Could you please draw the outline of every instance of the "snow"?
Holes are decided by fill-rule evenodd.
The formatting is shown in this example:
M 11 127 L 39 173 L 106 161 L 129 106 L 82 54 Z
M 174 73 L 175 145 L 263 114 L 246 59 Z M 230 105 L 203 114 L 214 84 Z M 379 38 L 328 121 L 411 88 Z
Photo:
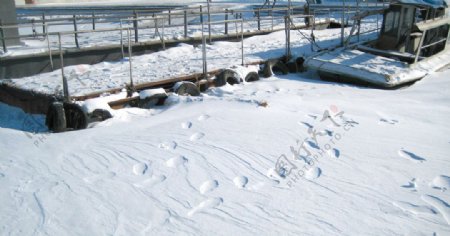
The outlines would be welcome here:
M 447 65 L 450 60 L 450 50 L 447 49 L 439 54 L 421 61 L 414 65 L 388 58 L 367 53 L 354 49 L 340 49 L 322 53 L 306 60 L 305 65 L 311 69 L 323 70 L 329 72 L 341 74 L 383 86 L 395 86 L 400 84 L 417 80 L 423 77 L 429 73 Z
M 3 204 L 0 210 L 0 235 L 167 235 L 171 234 L 196 235 L 444 235 L 450 234 L 450 198 L 448 194 L 450 170 L 450 127 L 448 123 L 450 116 L 450 70 L 428 73 L 423 79 L 410 86 L 395 90 L 383 90 L 322 81 L 311 71 L 296 74 L 278 75 L 255 82 L 211 88 L 197 98 L 170 94 L 164 106 L 148 109 L 130 108 L 111 110 L 106 103 L 126 97 L 126 91 L 80 103 L 87 112 L 99 108 L 110 110 L 114 118 L 92 124 L 85 130 L 61 133 L 49 133 L 44 124 L 45 116 L 29 115 L 17 108 L 0 103 L 0 199 Z M 133 58 L 135 82 L 145 82 L 187 73 L 201 72 L 201 49 L 183 44 L 173 49 Z M 128 60 L 120 62 L 106 62 L 95 65 L 83 65 L 64 68 L 68 75 L 72 75 L 68 85 L 74 95 L 120 86 L 128 81 Z M 284 32 L 245 39 L 246 63 L 279 56 L 284 52 Z M 208 69 L 229 67 L 240 64 L 240 43 L 218 42 L 208 46 Z M 60 72 L 55 72 L 13 81 L 16 85 L 47 92 L 60 90 Z M 321 47 L 337 45 L 338 30 L 316 31 Z M 310 45 L 298 32 L 292 31 L 293 51 L 297 55 L 310 52 Z
M 143 99 L 151 97 L 157 95 L 164 94 L 165 96 L 166 92 L 163 88 L 158 88 L 156 89 L 149 89 L 140 91 L 139 94 L 140 99 Z
M 177 46 L 150 54 L 133 57 L 133 82 L 138 84 L 172 78 L 202 72 L 202 48 L 182 43 Z M 130 81 L 129 63 L 127 57 L 123 60 L 118 62 L 104 62 L 93 65 L 78 65 L 65 67 L 65 73 L 68 78 L 69 91 L 72 96 L 86 95 L 93 92 L 122 87 Z M 248 64 L 283 56 L 284 52 L 285 39 L 284 32 L 280 31 L 266 35 L 244 39 L 244 63 Z M 241 63 L 241 42 L 214 42 L 210 45 L 206 45 L 207 55 L 208 71 L 233 67 Z M 56 70 L 52 72 L 40 74 L 34 76 L 3 81 L 14 86 L 49 94 L 62 92 L 61 70 Z M 291 46 L 294 56 L 302 56 L 311 54 L 311 48 L 309 42 L 303 35 L 310 35 L 310 30 L 302 30 L 300 31 L 291 31 Z M 323 48 L 338 45 L 340 29 L 331 29 L 329 30 L 314 31 L 318 44 Z M 375 27 L 374 23 L 365 25 L 365 29 Z M 250 67 L 247 72 L 254 70 Z
M 257 82 L 211 89 L 200 97 L 180 97 L 172 94 L 172 104 L 142 112 L 135 108 L 128 108 L 117 111 L 122 114 L 86 130 L 56 134 L 42 133 L 25 133 L 19 128 L 25 118 L 18 109 L 2 105 L 2 123 L 9 127 L 0 129 L 0 148 L 4 151 L 0 160 L 0 198 L 3 203 L 0 214 L 3 223 L 2 234 L 83 234 L 253 234 L 366 235 L 429 234 L 445 235 L 450 233 L 448 219 L 450 198 L 447 192 L 439 188 L 445 187 L 446 179 L 450 172 L 448 155 L 450 148 L 448 118 L 450 114 L 449 71 L 435 73 L 407 88 L 386 91 L 304 78 L 308 74 L 293 74 L 268 78 Z M 317 160 L 304 158 L 315 163 L 309 169 L 303 158 L 292 159 L 291 146 L 295 148 L 307 137 L 307 149 L 319 156 Z M 298 168 L 284 178 L 270 171 L 275 169 L 277 159 L 284 153 Z M 334 125 L 330 120 L 320 121 L 327 109 L 338 124 L 354 124 L 348 131 Z M 342 135 L 322 157 L 314 146 L 322 148 L 337 134 Z M 321 131 L 316 146 L 308 131 L 310 126 Z M 424 161 L 404 157 L 399 150 L 413 154 Z M 305 176 L 297 178 L 297 170 L 305 170 Z M 258 101 L 267 101 L 268 107 L 259 106 Z M 341 111 L 345 112 L 341 118 L 333 116 Z

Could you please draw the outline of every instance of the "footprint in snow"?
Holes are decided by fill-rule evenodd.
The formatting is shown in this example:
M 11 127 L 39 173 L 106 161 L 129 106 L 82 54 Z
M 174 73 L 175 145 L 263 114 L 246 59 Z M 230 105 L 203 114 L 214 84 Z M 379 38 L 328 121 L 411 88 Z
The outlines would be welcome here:
M 200 121 L 204 121 L 210 118 L 210 116 L 206 114 L 204 114 L 198 117 L 199 122 Z
M 401 187 L 409 189 L 412 189 L 410 190 L 416 192 L 417 190 L 416 191 L 417 186 L 416 179 L 414 178 L 406 184 L 401 186 Z
M 166 166 L 172 168 L 177 168 L 179 166 L 184 166 L 187 161 L 188 163 L 188 159 L 183 156 L 177 156 L 179 157 L 174 157 L 166 161 Z
M 133 166 L 133 173 L 136 175 L 144 175 L 146 172 L 148 168 L 147 164 L 143 163 L 138 163 Z
M 188 216 L 191 217 L 195 214 L 199 212 L 205 211 L 209 209 L 217 207 L 224 202 L 222 198 L 210 198 L 208 199 L 203 201 L 195 207 L 188 212 Z
M 320 151 L 320 148 L 315 142 L 311 141 L 306 141 L 307 144 L 312 148 L 319 149 Z
M 327 152 L 331 158 L 332 157 L 339 158 L 340 156 L 340 151 L 338 149 L 334 148 L 327 151 Z
M 305 171 L 305 178 L 309 180 L 313 180 L 319 178 L 322 172 L 320 168 L 316 167 L 313 167 L 309 168 L 309 169 Z
M 403 157 L 404 158 L 408 159 L 415 162 L 422 162 L 426 160 L 426 159 L 419 156 L 411 152 L 407 151 L 403 149 L 400 149 L 398 152 L 399 156 Z
M 308 118 L 309 117 L 315 120 L 316 118 L 317 120 L 318 116 L 314 114 L 308 114 Z
M 190 136 L 190 140 L 192 141 L 196 141 L 204 137 L 205 135 L 204 133 L 198 132 L 199 133 L 194 133 L 194 134 Z
M 248 178 L 244 176 L 238 176 L 234 178 L 233 181 L 236 187 L 240 189 L 245 188 L 245 186 L 246 186 L 248 182 Z
M 160 175 L 156 176 L 153 176 L 150 178 L 140 182 L 132 184 L 135 186 L 139 188 L 150 188 L 166 180 L 166 176 L 164 175 Z
M 190 122 L 183 122 L 182 124 L 181 122 L 181 127 L 184 129 L 188 129 L 192 127 L 192 123 Z
M 212 191 L 218 187 L 219 185 L 218 181 L 216 180 L 208 180 L 210 181 L 205 181 L 199 188 L 199 192 L 202 194 L 204 194 Z
M 393 125 L 397 124 L 398 122 L 398 120 L 392 119 L 380 118 L 379 121 L 383 123 L 387 123 Z
M 314 127 L 313 126 L 307 122 L 298 122 L 299 125 L 305 126 L 309 129 Z
M 158 145 L 158 147 L 162 149 L 169 150 L 177 148 L 178 144 L 174 141 L 165 141 L 167 142 L 163 142 Z
M 171 150 L 176 149 L 177 145 L 177 143 L 173 141 L 169 141 L 161 143 L 160 143 L 158 147 L 162 149 L 169 150 Z
M 450 189 L 450 176 L 440 175 L 436 177 L 429 184 L 432 188 L 437 189 L 444 191 Z

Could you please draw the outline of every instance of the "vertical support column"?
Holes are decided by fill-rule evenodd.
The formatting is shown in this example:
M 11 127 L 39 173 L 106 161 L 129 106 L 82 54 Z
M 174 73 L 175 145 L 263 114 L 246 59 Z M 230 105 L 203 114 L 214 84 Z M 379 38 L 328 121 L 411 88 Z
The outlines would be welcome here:
M 5 36 L 3 26 L 2 20 L 0 18 L 0 36 L 2 40 L 2 45 L 4 53 L 5 52 L 7 52 L 7 49 Z
M 211 33 L 211 21 L 210 6 L 210 1 L 208 0 L 207 2 L 207 6 L 208 22 L 208 32 L 209 42 L 211 45 L 212 40 Z
M 243 19 L 241 19 L 241 65 L 244 66 L 244 36 L 243 23 Z
M 290 59 L 291 55 L 290 42 L 290 16 L 285 16 L 285 27 L 286 45 L 286 50 L 285 54 L 287 59 Z
M 203 70 L 203 76 L 206 80 L 207 76 L 207 66 L 206 49 L 206 37 L 204 36 L 202 36 L 202 54 Z
M 77 48 L 80 48 L 79 45 L 77 29 L 77 26 L 76 15 L 73 15 L 73 23 L 75 34 L 74 32 L 75 43 Z
M 47 42 L 47 48 L 49 55 L 50 64 L 52 72 L 54 69 L 54 65 L 53 61 L 52 52 L 51 48 L 50 41 L 48 33 L 47 25 L 45 24 L 44 23 L 45 33 L 46 31 L 45 36 L 45 38 Z
M 418 62 L 418 59 L 420 55 L 422 48 L 424 39 L 427 33 L 427 30 L 424 30 L 423 32 L 420 40 L 419 43 L 415 57 L 414 62 L 414 64 Z
M 342 9 L 341 26 L 341 46 L 344 46 L 344 33 L 345 17 L 345 0 L 342 0 Z
M 184 10 L 184 37 L 187 38 L 187 28 L 188 30 L 187 25 L 187 12 L 188 11 Z
M 120 38 L 121 52 L 122 58 L 123 60 L 125 55 L 124 54 L 123 36 L 123 24 L 121 19 L 120 22 Z
M 62 34 L 58 33 L 59 55 L 60 53 L 60 64 L 62 76 L 63 84 L 63 88 L 64 100 L 65 102 L 69 102 L 70 100 L 70 96 L 69 91 L 67 78 L 65 77 L 64 68 L 64 64 L 62 47 L 61 42 L 61 35 Z
M 260 14 L 260 9 L 258 9 L 257 12 L 257 21 L 258 31 L 262 30 L 261 29 Z
M 171 23 L 171 9 L 169 9 L 168 12 L 168 24 L 170 27 Z
M 134 17 L 133 22 L 133 26 L 135 33 L 135 41 L 137 44 L 138 40 L 138 19 L 137 21 L 138 15 L 136 11 L 134 11 L 133 16 Z
M 130 85 L 131 89 L 134 90 L 134 84 L 132 70 L 132 55 L 131 38 L 131 33 L 129 28 L 127 29 L 128 43 L 128 49 L 129 63 L 129 67 Z
M 95 18 L 96 20 L 95 12 L 95 10 L 92 14 L 92 30 L 95 30 L 96 28 L 96 21 Z
M 200 22 L 203 23 L 204 22 L 203 15 L 202 5 L 199 6 L 200 12 Z
M 42 30 L 43 34 L 46 34 L 46 20 L 45 13 L 42 13 Z
M 228 35 L 228 20 L 229 18 L 228 13 L 228 9 L 225 9 L 225 35 Z

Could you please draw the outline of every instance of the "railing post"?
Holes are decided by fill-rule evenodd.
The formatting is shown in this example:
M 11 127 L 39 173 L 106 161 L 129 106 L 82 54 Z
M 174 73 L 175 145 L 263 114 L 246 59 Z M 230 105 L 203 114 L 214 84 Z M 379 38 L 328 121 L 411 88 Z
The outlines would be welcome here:
M 260 14 L 260 9 L 258 9 L 257 12 L 257 19 L 258 31 L 262 30 L 261 29 Z
M 163 20 L 162 29 L 162 37 L 161 35 L 162 42 L 162 46 L 164 50 L 166 49 L 165 44 L 165 38 L 164 40 L 165 32 L 165 20 L 163 17 L 162 22 Z
M 132 89 L 134 89 L 134 85 L 132 71 L 132 54 L 131 39 L 130 35 L 131 33 L 129 28 L 127 29 L 128 43 L 128 47 L 129 63 L 129 69 L 130 81 L 130 85 Z
M 138 20 L 137 22 L 138 15 L 136 11 L 134 11 L 133 16 L 134 16 L 133 25 L 135 33 L 135 41 L 137 44 L 138 40 Z
M 200 10 L 200 22 L 203 23 L 204 22 L 203 15 L 202 5 L 201 4 L 199 8 Z
M 58 32 L 59 53 L 60 55 L 60 64 L 62 76 L 63 82 L 63 87 L 64 101 L 69 102 L 70 100 L 70 96 L 68 86 L 68 82 L 66 77 L 65 76 L 64 71 L 64 67 L 63 54 L 61 42 L 61 33 Z
M 5 54 L 8 50 L 7 51 L 6 41 L 4 33 L 3 24 L 1 18 L 0 20 L 0 35 L 2 39 L 3 52 L 4 50 Z
M 170 27 L 171 23 L 171 9 L 169 9 L 168 12 L 168 24 Z
M 95 17 L 95 12 L 96 11 L 92 12 L 92 29 L 95 30 L 96 28 L 96 24 L 95 19 L 96 15 Z
M 184 10 L 184 37 L 187 38 L 187 28 L 188 30 L 187 23 L 187 12 L 188 11 Z
M 244 66 L 244 38 L 243 23 L 243 19 L 241 19 L 241 65 Z
M 204 78 L 207 78 L 207 66 L 206 49 L 206 37 L 204 36 L 202 36 L 202 54 L 203 70 L 203 74 Z
M 341 46 L 344 46 L 344 33 L 345 17 L 345 0 L 342 1 L 343 6 L 342 4 L 342 9 L 341 26 Z
M 208 32 L 209 42 L 211 45 L 212 40 L 211 33 L 211 21 L 210 6 L 210 1 L 208 0 L 207 2 L 207 6 L 208 22 Z
M 290 16 L 285 16 L 285 27 L 286 45 L 286 51 L 285 53 L 287 58 L 289 59 L 291 55 L 290 42 Z
M 228 17 L 229 19 L 228 13 L 228 9 L 225 9 L 225 35 L 229 34 L 228 33 Z
M 413 64 L 417 63 L 420 55 L 421 49 L 422 51 L 423 42 L 427 32 L 427 30 L 424 30 L 423 32 L 420 40 L 419 43 L 416 54 L 415 55 L 414 63 Z
M 46 34 L 46 25 L 45 27 L 46 23 L 46 20 L 45 13 L 42 13 L 42 30 L 43 34 Z
M 33 38 L 34 36 L 35 38 L 37 34 L 35 26 L 35 19 L 31 19 L 32 29 Z
M 77 30 L 77 26 L 76 15 L 73 15 L 73 19 L 74 31 L 75 43 L 77 48 L 81 48 L 79 46 L 78 35 Z
M 122 20 L 120 20 L 120 37 L 121 51 L 122 59 L 124 59 L 124 52 L 123 37 L 123 27 Z
M 47 26 L 45 23 L 44 26 L 45 30 L 46 34 L 45 32 L 45 37 L 47 41 L 47 47 L 49 54 L 50 63 L 52 71 L 54 70 L 53 58 L 52 57 L 52 52 L 49 39 Z

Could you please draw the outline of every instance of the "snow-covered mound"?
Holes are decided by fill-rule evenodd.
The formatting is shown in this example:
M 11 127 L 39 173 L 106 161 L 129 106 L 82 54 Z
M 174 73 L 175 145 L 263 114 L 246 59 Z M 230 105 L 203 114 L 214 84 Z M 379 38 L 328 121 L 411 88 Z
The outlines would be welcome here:
M 198 98 L 169 96 L 169 105 L 157 109 L 145 110 L 130 108 L 117 111 L 113 118 L 82 131 L 53 134 L 39 132 L 35 134 L 21 131 L 21 125 L 28 116 L 6 105 L 0 105 L 0 132 L 0 201 L 1 235 L 159 235 L 178 234 L 201 235 L 419 235 L 450 235 L 448 184 L 450 172 L 450 127 L 448 123 L 450 115 L 450 89 L 449 70 L 428 76 L 410 87 L 393 91 L 379 90 L 305 79 L 302 74 L 274 77 L 256 82 L 211 89 Z M 38 118 L 30 120 L 40 127 L 43 121 Z

